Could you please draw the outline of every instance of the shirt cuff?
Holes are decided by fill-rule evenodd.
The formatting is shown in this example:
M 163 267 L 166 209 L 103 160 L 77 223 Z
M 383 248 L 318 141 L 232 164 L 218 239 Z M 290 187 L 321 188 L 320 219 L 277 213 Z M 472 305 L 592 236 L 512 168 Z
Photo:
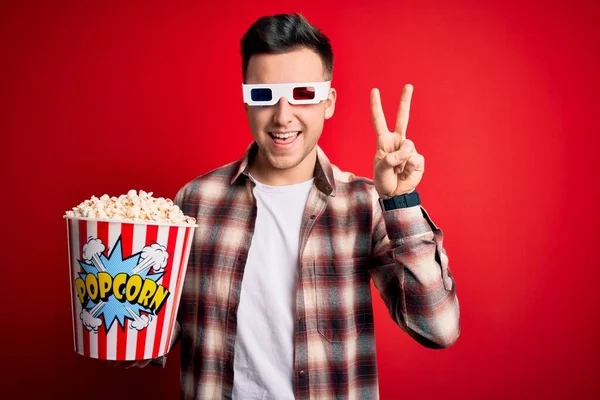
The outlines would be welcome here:
M 420 235 L 437 230 L 437 227 L 433 223 L 425 209 L 420 205 L 411 207 L 403 208 L 386 211 L 383 211 L 383 215 L 388 235 L 391 240 L 397 240 Z

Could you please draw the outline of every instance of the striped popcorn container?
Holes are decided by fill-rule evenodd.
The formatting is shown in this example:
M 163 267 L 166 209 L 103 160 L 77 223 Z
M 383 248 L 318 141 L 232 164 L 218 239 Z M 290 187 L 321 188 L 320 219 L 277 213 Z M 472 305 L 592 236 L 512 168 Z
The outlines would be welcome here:
M 140 360 L 160 357 L 169 351 L 193 237 L 196 224 L 176 224 L 107 220 L 65 216 L 67 225 L 68 247 L 74 347 L 77 353 L 87 357 L 106 360 Z

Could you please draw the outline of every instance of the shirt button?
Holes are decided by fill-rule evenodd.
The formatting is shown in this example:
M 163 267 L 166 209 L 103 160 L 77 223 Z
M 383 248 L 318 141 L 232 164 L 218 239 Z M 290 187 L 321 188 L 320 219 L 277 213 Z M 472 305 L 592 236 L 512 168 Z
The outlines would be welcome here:
M 315 219 L 316 218 L 316 214 L 315 216 L 314 214 L 310 216 L 310 219 Z
M 305 371 L 303 370 L 301 370 L 299 374 L 300 374 L 301 377 L 304 377 L 305 375 Z

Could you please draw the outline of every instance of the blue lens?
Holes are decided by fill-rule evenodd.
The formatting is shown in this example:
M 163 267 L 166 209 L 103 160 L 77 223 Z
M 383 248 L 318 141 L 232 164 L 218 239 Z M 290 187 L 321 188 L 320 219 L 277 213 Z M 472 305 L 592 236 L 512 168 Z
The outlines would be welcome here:
M 267 88 L 260 88 L 256 89 L 252 89 L 251 92 L 251 97 L 252 101 L 260 102 L 263 101 L 268 101 L 272 100 L 272 93 L 271 89 Z

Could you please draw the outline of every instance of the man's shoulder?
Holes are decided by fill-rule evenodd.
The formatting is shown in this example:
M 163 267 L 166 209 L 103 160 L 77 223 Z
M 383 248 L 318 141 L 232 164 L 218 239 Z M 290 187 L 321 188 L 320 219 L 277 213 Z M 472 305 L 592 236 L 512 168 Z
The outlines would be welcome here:
M 223 188 L 229 186 L 232 180 L 239 168 L 241 161 L 239 159 L 216 168 L 200 175 L 188 182 L 180 188 L 177 194 L 177 198 L 184 199 L 199 198 L 202 193 L 217 193 L 222 192 Z
M 350 171 L 343 170 L 333 163 L 331 165 L 336 186 L 336 190 L 342 193 L 361 191 L 371 192 L 375 190 L 374 183 L 372 179 L 364 176 L 358 175 Z

